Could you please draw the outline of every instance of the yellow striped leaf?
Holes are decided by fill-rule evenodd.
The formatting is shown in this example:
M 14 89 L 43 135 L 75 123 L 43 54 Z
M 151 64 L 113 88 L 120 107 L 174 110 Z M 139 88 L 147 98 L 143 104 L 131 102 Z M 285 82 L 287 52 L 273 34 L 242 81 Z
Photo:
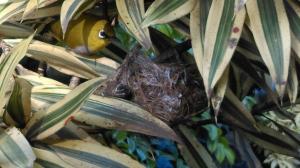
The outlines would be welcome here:
M 54 66 L 66 71 L 66 69 L 70 71 L 67 71 L 69 75 L 76 75 L 76 76 L 89 79 L 94 78 L 99 76 L 98 73 L 77 58 L 76 59 L 77 54 L 71 51 L 68 51 L 64 49 L 66 48 L 56 46 L 38 41 L 34 41 L 29 47 L 28 49 L 28 53 L 31 57 L 41 61 L 44 61 Z
M 116 3 L 118 11 L 124 23 L 128 29 L 145 49 L 149 50 L 152 46 L 152 44 L 148 28 L 142 28 L 141 25 L 145 12 L 144 5 L 144 1 L 142 0 L 116 0 Z
M 17 23 L 14 23 L 6 22 L 0 25 L 0 32 L 1 36 L 10 38 L 25 38 L 29 36 L 34 33 L 34 31 L 31 27 Z
M 156 24 L 168 23 L 188 14 L 194 8 L 197 1 L 198 0 L 188 0 L 184 1 L 180 0 L 155 0 L 147 10 L 145 14 L 144 19 L 142 23 L 142 27 L 145 27 Z
M 12 3 L 11 3 L 6 7 L 2 10 L 0 12 L 0 24 L 1 24 L 6 21 L 11 17 L 19 13 L 23 12 L 25 7 L 26 1 L 17 1 Z
M 67 30 L 68 25 L 72 18 L 76 12 L 85 2 L 90 1 L 88 0 L 65 0 L 62 5 L 60 17 L 61 26 L 63 34 L 64 37 L 64 35 Z
M 49 144 L 39 143 L 35 146 L 34 150 L 37 156 L 37 163 L 43 166 L 47 167 L 51 165 L 53 167 L 57 165 L 61 167 L 76 167 L 80 168 L 93 167 L 98 167 L 105 168 L 109 167 L 118 168 L 143 168 L 144 166 L 139 163 L 128 156 L 117 151 L 101 145 L 100 144 L 88 143 L 83 141 L 75 140 L 66 140 L 68 141 L 57 142 L 59 143 Z
M 294 51 L 295 51 L 299 58 L 300 58 L 300 6 L 295 1 L 291 0 L 286 0 L 285 3 L 286 10 L 289 20 L 291 31 L 291 35 L 292 47 Z
M 191 32 L 192 44 L 195 60 L 201 75 L 203 74 L 202 69 L 203 71 L 203 66 L 204 42 L 205 32 L 207 21 L 208 15 L 211 5 L 211 0 L 198 0 L 195 7 L 192 11 L 190 15 L 190 26 Z
M 14 88 L 9 101 L 6 108 L 6 111 L 3 116 L 3 119 L 6 124 L 15 126 L 19 128 L 24 128 L 26 124 L 29 120 L 31 116 L 31 92 L 32 86 L 29 82 L 24 79 L 20 78 L 16 78 Z
M 236 0 L 213 0 L 209 13 L 207 21 L 204 42 L 204 53 L 202 61 L 202 75 L 207 95 L 210 97 L 214 94 L 213 89 L 223 74 L 231 59 L 234 52 L 242 31 L 245 18 L 246 14 L 244 7 L 240 10 L 235 12 L 235 6 Z
M 296 67 L 295 60 L 292 56 L 291 58 L 291 61 L 289 71 L 288 81 L 287 86 L 287 90 L 290 101 L 293 104 L 295 104 L 297 98 L 298 92 L 298 88 L 299 84 L 298 82 L 297 71 Z
M 285 11 L 284 6 L 283 0 L 248 0 L 246 4 L 248 14 L 250 21 L 251 29 L 256 43 L 260 53 L 267 67 L 272 78 L 272 80 L 280 97 L 284 95 L 287 82 L 288 73 L 289 69 L 290 56 L 291 44 L 291 38 L 289 24 L 287 15 Z
M 43 139 L 53 134 L 63 127 L 70 118 L 73 118 L 74 113 L 78 112 L 82 105 L 97 87 L 102 82 L 103 78 L 96 78 L 88 81 L 80 85 L 68 94 L 61 100 L 52 105 L 45 111 L 40 111 L 35 113 L 28 123 L 23 131 L 28 138 Z
M 109 129 L 118 129 L 141 133 L 149 135 L 167 138 L 172 139 L 176 141 L 180 141 L 177 136 L 174 132 L 169 126 L 146 111 L 137 105 L 127 101 L 121 99 L 111 98 L 99 96 L 92 95 L 82 107 L 80 111 L 74 115 L 74 119 L 81 122 L 92 125 Z M 59 87 L 55 86 L 46 85 L 44 86 L 34 87 L 32 95 L 33 100 L 35 105 L 33 105 L 33 110 L 35 110 L 46 107 L 62 99 L 69 91 L 69 89 Z
M 0 100 L 4 100 L 5 95 L 7 90 L 10 85 L 9 81 L 12 76 L 15 69 L 15 68 L 19 62 L 25 55 L 29 45 L 34 35 L 33 33 L 31 36 L 21 42 L 12 49 L 8 54 L 8 55 L 3 56 L 3 57 L 0 63 Z M 5 101 L 0 101 L 0 109 L 2 109 L 6 103 Z M 3 115 L 1 114 L 0 114 L 1 117 Z
M 90 67 L 83 62 L 78 59 L 79 55 L 74 52 L 66 50 L 65 48 L 53 45 L 39 41 L 34 40 L 29 46 L 27 54 L 27 56 L 31 57 L 37 60 L 46 62 L 51 66 L 55 67 L 58 70 L 69 75 L 71 75 L 83 78 L 89 79 L 94 78 L 99 76 L 99 74 Z M 15 41 L 5 40 L 9 45 L 13 46 L 17 42 Z
M 14 127 L 12 127 L 5 130 L 4 130 L 0 128 L 0 144 L 1 142 L 0 149 L 0 163 L 1 167 L 5 168 L 28 167 L 32 167 L 33 163 L 36 158 L 29 143 L 28 143 L 26 139 L 20 131 Z

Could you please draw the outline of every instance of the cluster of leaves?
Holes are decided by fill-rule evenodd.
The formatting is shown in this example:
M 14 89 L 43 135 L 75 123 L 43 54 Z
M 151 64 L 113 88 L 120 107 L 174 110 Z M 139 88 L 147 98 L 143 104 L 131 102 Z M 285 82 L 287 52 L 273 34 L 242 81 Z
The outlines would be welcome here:
M 288 110 L 292 103 L 296 107 L 299 102 L 298 97 L 298 76 L 300 49 L 300 11 L 299 1 L 293 0 L 159 0 L 152 1 L 142 0 L 118 0 L 102 3 L 108 11 L 108 17 L 112 18 L 117 12 L 120 17 L 120 25 L 116 27 L 118 41 L 112 41 L 113 49 L 108 47 L 98 52 L 105 58 L 112 58 L 109 62 L 101 60 L 90 60 L 64 48 L 47 43 L 47 39 L 40 42 L 45 25 L 49 23 L 52 17 L 59 15 L 63 32 L 66 32 L 70 21 L 87 10 L 93 14 L 99 1 L 89 0 L 67 0 L 63 1 L 53 0 L 6 0 L 0 2 L 0 33 L 3 37 L 1 44 L 4 52 L 0 58 L 0 117 L 2 122 L 0 131 L 1 150 L 0 166 L 5 167 L 54 167 L 72 167 L 79 165 L 83 167 L 144 167 L 136 159 L 150 167 L 172 163 L 184 167 L 181 156 L 189 167 L 217 167 L 214 158 L 220 162 L 225 161 L 231 164 L 238 159 L 245 161 L 248 167 L 263 167 L 250 144 L 254 144 L 268 151 L 265 162 L 275 166 L 295 166 L 299 157 L 300 142 L 298 125 L 292 123 L 300 117 L 298 109 Z M 185 63 L 197 66 L 204 84 L 207 96 L 215 113 L 195 121 L 191 119 L 174 126 L 174 130 L 169 126 L 135 104 L 124 100 L 93 95 L 91 94 L 103 80 L 115 73 L 116 67 L 111 65 L 123 60 L 123 56 L 138 42 L 146 50 L 151 50 L 155 56 L 159 56 L 158 44 L 152 41 L 150 27 L 154 27 L 166 35 L 164 42 L 170 46 L 191 38 L 193 51 L 183 53 Z M 43 77 L 32 71 L 27 70 L 18 64 L 25 56 L 43 62 L 62 73 L 88 80 L 73 89 L 57 81 Z M 118 147 L 132 158 L 101 144 L 93 134 L 100 128 L 124 130 L 112 132 L 112 137 Z M 225 138 L 221 129 L 213 125 L 207 125 L 206 120 L 220 123 L 236 137 L 232 141 Z M 128 134 L 122 131 L 128 131 L 170 139 L 181 143 L 177 149 L 172 141 L 166 140 L 144 138 L 135 134 Z M 194 129 L 205 128 L 209 134 L 203 143 Z M 231 144 L 236 147 L 235 152 L 230 148 Z M 261 88 L 255 92 L 252 88 Z M 284 165 L 282 160 L 289 160 Z M 124 29 L 128 30 L 129 36 Z M 115 51 L 116 48 L 122 52 Z

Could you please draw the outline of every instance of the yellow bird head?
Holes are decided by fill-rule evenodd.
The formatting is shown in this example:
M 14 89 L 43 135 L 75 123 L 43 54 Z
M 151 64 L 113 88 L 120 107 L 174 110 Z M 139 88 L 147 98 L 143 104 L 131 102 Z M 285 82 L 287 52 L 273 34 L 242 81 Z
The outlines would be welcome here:
M 78 18 L 74 20 L 70 21 L 69 25 L 64 38 L 63 37 L 59 19 L 51 25 L 51 31 L 57 39 L 63 41 L 71 48 L 76 52 L 80 54 L 87 55 L 93 54 L 98 51 L 106 47 L 110 42 L 110 40 L 113 35 L 113 30 L 110 24 L 107 20 L 100 20 L 94 16 L 87 15 L 83 15 Z

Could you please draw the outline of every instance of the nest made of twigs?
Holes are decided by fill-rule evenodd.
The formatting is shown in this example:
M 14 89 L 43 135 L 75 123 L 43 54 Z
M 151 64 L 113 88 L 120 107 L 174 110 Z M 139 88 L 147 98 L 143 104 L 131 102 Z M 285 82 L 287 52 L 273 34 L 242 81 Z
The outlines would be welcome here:
M 171 122 L 179 119 L 183 119 L 188 116 L 188 114 L 193 113 L 207 106 L 206 96 L 202 86 L 199 86 L 199 82 L 190 75 L 189 69 L 182 65 L 177 63 L 166 63 L 159 64 L 155 63 L 145 56 L 139 48 L 135 48 L 126 58 L 113 77 L 109 78 L 95 93 L 106 96 L 112 96 L 130 100 L 138 104 L 157 117 L 166 122 Z

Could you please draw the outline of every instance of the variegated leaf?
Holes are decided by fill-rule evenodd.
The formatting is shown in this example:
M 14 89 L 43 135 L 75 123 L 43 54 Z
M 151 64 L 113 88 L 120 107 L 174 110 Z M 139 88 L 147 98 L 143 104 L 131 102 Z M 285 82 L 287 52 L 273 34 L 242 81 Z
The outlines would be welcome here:
M 208 15 L 211 5 L 212 0 L 198 0 L 195 7 L 192 11 L 190 15 L 190 25 L 192 41 L 192 44 L 194 55 L 199 72 L 200 70 L 201 75 L 203 74 L 202 69 L 203 71 L 204 44 L 205 32 L 207 21 Z
M 83 141 L 75 140 L 69 140 L 51 144 L 44 144 L 40 143 L 35 146 L 34 150 L 36 154 L 37 158 L 37 163 L 42 166 L 53 165 L 57 165 L 63 167 L 76 167 L 80 168 L 93 167 L 108 168 L 106 167 L 123 168 L 143 168 L 144 166 L 139 163 L 128 156 L 115 150 L 106 147 L 99 144 L 89 143 Z
M 145 12 L 144 5 L 144 1 L 142 0 L 116 0 L 116 3 L 118 11 L 124 23 L 128 29 L 145 49 L 149 50 L 152 46 L 152 44 L 148 28 L 142 28 L 141 25 Z
M 82 5 L 91 0 L 65 0 L 62 5 L 60 17 L 60 19 L 63 35 L 63 37 L 65 33 L 66 33 L 69 22 L 72 18 L 76 12 L 81 6 Z
M 34 114 L 34 115 L 30 120 L 26 127 L 23 131 L 26 135 L 29 138 L 42 139 L 47 137 L 53 134 L 63 127 L 67 121 L 73 118 L 74 113 L 78 112 L 82 105 L 87 99 L 90 95 L 97 87 L 102 82 L 103 78 L 96 78 L 88 81 L 78 86 L 61 100 L 57 102 L 51 106 L 45 111 L 40 111 Z
M 290 66 L 288 79 L 287 88 L 288 95 L 292 104 L 295 104 L 297 98 L 298 92 L 299 83 L 298 82 L 297 71 L 296 67 L 295 60 L 292 56 L 291 58 L 291 61 Z
M 213 0 L 208 16 L 205 34 L 204 45 L 204 53 L 202 61 L 202 75 L 207 95 L 210 98 L 213 94 L 213 89 L 223 74 L 231 59 L 234 52 L 242 31 L 245 18 L 246 14 L 244 7 L 239 11 L 235 12 L 235 4 L 236 0 Z
M 285 4 L 286 10 L 289 20 L 291 32 L 291 36 L 292 46 L 293 49 L 296 53 L 299 58 L 300 58 L 300 6 L 295 1 L 291 0 L 284 0 Z
M 31 92 L 32 86 L 29 82 L 24 79 L 20 78 L 16 78 L 14 88 L 11 96 L 6 108 L 6 111 L 3 116 L 3 119 L 6 124 L 15 126 L 19 128 L 24 128 L 26 124 L 29 120 L 31 116 Z
M 10 78 L 12 78 L 13 73 L 15 69 L 15 68 L 19 62 L 25 55 L 27 51 L 29 45 L 34 35 L 34 34 L 28 38 L 24 40 L 14 47 L 8 54 L 8 55 L 3 56 L 3 57 L 0 63 L 0 100 L 4 100 L 5 95 L 10 83 L 9 82 Z M 3 108 L 6 103 L 5 101 L 0 101 L 0 108 Z M 0 114 L 1 117 L 3 115 L 1 114 Z
M 76 75 L 76 76 L 89 79 L 94 78 L 99 76 L 98 73 L 77 58 L 76 59 L 77 54 L 71 51 L 67 51 L 62 47 L 56 46 L 38 41 L 35 41 L 29 46 L 28 53 L 32 57 L 38 60 L 47 62 L 49 64 L 61 69 L 66 69 L 70 71 L 64 71 L 66 72 L 70 72 L 67 74 L 72 75 Z
M 121 99 L 111 98 L 99 96 L 92 95 L 82 107 L 81 109 L 74 117 L 75 120 L 80 121 L 87 124 L 105 128 L 110 129 L 118 129 L 141 133 L 149 135 L 167 138 L 172 139 L 176 141 L 180 141 L 177 136 L 171 128 L 166 124 L 150 114 L 137 105 L 127 101 Z M 33 110 L 35 111 L 46 106 L 46 107 L 62 99 L 64 95 L 68 93 L 69 89 L 53 86 L 49 86 L 45 86 L 35 87 L 32 94 L 33 106 Z
M 18 1 L 11 3 L 6 7 L 2 10 L 0 12 L 0 24 L 1 24 L 16 14 L 21 13 L 23 10 L 24 12 L 25 4 L 26 6 L 26 1 Z
M 188 14 L 194 8 L 197 1 L 198 0 L 188 0 L 184 1 L 180 0 L 155 0 L 147 10 L 145 14 L 144 19 L 141 26 L 145 27 L 156 24 L 168 23 Z
M 285 92 L 285 86 L 286 88 L 289 66 L 290 58 L 291 42 L 290 31 L 288 19 L 284 7 L 283 0 L 248 0 L 246 4 L 248 14 L 250 21 L 251 29 L 256 43 L 260 53 L 270 73 L 273 82 L 280 97 L 282 97 Z
M 0 25 L 0 32 L 1 36 L 5 37 L 20 38 L 25 38 L 29 36 L 34 33 L 34 31 L 31 27 L 17 23 L 14 23 L 6 22 Z
M 14 127 L 12 127 L 5 130 L 4 130 L 0 128 L 0 143 L 1 141 L 0 150 L 0 163 L 1 167 L 5 168 L 28 167 L 32 167 L 33 163 L 36 158 L 29 143 L 28 143 L 26 139 L 20 131 Z
M 217 84 L 214 90 L 214 93 L 211 98 L 212 106 L 214 110 L 215 114 L 215 120 L 217 123 L 217 116 L 218 116 L 222 101 L 223 101 L 224 96 L 226 92 L 229 76 L 229 67 L 227 67 L 223 75 Z
M 94 78 L 99 76 L 99 74 L 90 67 L 83 62 L 78 59 L 79 55 L 71 51 L 66 50 L 65 48 L 38 41 L 35 40 L 30 44 L 28 49 L 27 56 L 31 57 L 37 60 L 46 62 L 51 66 L 55 67 L 56 69 L 69 75 L 73 75 L 84 78 L 89 79 Z M 9 45 L 14 46 L 16 42 L 15 40 L 13 41 L 9 40 L 5 40 Z

